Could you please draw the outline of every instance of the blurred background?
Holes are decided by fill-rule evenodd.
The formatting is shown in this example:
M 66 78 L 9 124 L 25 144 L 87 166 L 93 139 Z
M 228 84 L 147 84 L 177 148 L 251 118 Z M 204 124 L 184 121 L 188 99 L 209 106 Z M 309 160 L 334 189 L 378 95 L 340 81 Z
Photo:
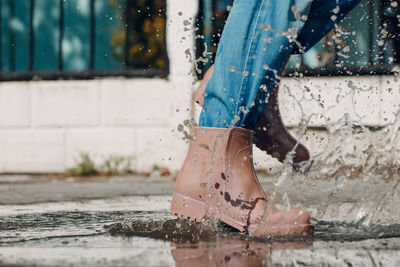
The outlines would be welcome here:
M 186 120 L 196 120 L 200 110 L 191 102 L 191 94 L 207 68 L 212 64 L 224 24 L 232 5 L 232 0 L 13 0 L 0 0 L 0 173 L 70 173 L 78 175 L 92 172 L 117 173 L 129 172 L 149 174 L 156 171 L 162 174 L 176 173 L 186 153 L 187 143 L 184 139 Z M 376 130 L 395 121 L 400 101 L 398 77 L 400 69 L 400 8 L 397 1 L 374 0 L 364 1 L 334 30 L 306 54 L 292 56 L 280 92 L 280 107 L 287 127 L 307 144 L 315 155 L 322 149 L 328 126 L 346 119 Z M 256 150 L 257 168 L 271 170 L 280 166 L 278 162 Z

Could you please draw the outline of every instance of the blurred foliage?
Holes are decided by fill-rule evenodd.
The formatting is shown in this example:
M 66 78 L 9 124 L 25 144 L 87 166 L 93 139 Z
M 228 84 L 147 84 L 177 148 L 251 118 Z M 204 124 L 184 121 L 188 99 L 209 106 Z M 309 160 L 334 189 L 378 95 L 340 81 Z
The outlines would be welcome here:
M 130 170 L 131 169 L 131 165 L 132 157 L 128 157 L 115 155 L 111 155 L 106 158 L 105 158 L 101 168 L 102 173 L 109 175 L 123 175 L 127 174 Z
M 76 176 L 90 176 L 97 175 L 101 174 L 109 176 L 118 175 L 124 175 L 130 172 L 131 164 L 133 157 L 128 156 L 112 155 L 105 157 L 101 163 L 97 165 L 89 154 L 85 152 L 81 152 L 78 157 L 74 159 L 75 167 L 70 168 L 66 172 L 67 175 Z
M 98 174 L 95 164 L 88 153 L 82 152 L 79 155 L 79 157 L 74 159 L 75 164 L 76 166 L 67 170 L 66 172 L 68 175 L 77 176 L 90 176 Z
M 119 49 L 126 46 L 127 30 L 130 29 L 129 36 L 128 60 L 129 62 L 127 68 L 145 68 L 158 69 L 166 67 L 166 40 L 165 36 L 166 20 L 166 0 L 132 0 L 127 2 L 128 4 L 126 12 L 129 12 L 129 26 L 122 27 L 121 31 L 113 33 L 111 47 L 113 52 L 113 56 L 120 62 L 124 62 L 125 49 Z M 117 5 L 117 1 L 110 0 L 110 6 Z M 128 14 L 121 11 L 122 9 L 118 8 L 119 12 L 123 12 L 120 17 L 124 17 Z

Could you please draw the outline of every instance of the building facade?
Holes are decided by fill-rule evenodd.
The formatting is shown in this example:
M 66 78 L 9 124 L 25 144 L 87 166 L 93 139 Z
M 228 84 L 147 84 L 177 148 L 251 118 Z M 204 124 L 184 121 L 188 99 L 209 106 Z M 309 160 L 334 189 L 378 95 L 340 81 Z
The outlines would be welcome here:
M 187 142 L 184 137 L 185 121 L 198 118 L 199 110 L 191 101 L 191 94 L 196 86 L 196 81 L 211 63 L 231 1 L 191 0 L 145 0 L 141 1 L 117 0 L 69 0 L 65 1 L 29 0 L 1 1 L 0 44 L 0 173 L 34 173 L 63 172 L 76 164 L 75 160 L 82 152 L 90 154 L 97 163 L 112 155 L 126 156 L 132 159 L 131 170 L 146 173 L 158 165 L 177 172 L 186 154 Z M 364 1 L 340 27 L 304 56 L 293 56 L 280 90 L 280 107 L 286 124 L 296 134 L 301 133 L 300 127 L 309 129 L 302 139 L 316 154 L 323 146 L 305 135 L 324 135 L 326 127 L 344 120 L 349 120 L 370 127 L 382 127 L 394 122 L 400 105 L 400 73 L 399 8 L 393 1 Z M 256 150 L 257 168 L 276 166 L 276 162 Z

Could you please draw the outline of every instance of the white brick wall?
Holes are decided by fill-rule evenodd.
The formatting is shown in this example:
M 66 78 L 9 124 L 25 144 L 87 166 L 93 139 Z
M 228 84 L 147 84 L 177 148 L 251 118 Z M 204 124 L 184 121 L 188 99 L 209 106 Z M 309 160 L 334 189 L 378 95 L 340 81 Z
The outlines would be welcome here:
M 62 172 L 73 165 L 80 152 L 89 152 L 98 163 L 110 155 L 133 156 L 132 165 L 133 170 L 147 171 L 155 165 L 178 169 L 186 152 L 187 144 L 181 140 L 176 132 L 177 125 L 189 117 L 190 105 L 191 79 L 186 78 L 170 80 L 162 79 L 135 79 L 108 78 L 84 81 L 3 82 L 0 87 L 2 116 L 0 116 L 0 172 Z
M 81 81 L 4 82 L 0 84 L 0 172 L 61 172 L 72 166 L 79 152 L 90 152 L 98 162 L 111 154 L 133 156 L 132 166 L 135 170 L 148 171 L 155 165 L 168 167 L 173 170 L 178 170 L 185 156 L 187 145 L 176 130 L 178 124 L 191 117 L 193 107 L 189 97 L 194 88 L 191 77 L 179 74 L 168 79 L 133 79 L 111 78 Z M 400 86 L 395 77 L 350 77 L 342 78 L 305 78 L 300 80 L 284 79 L 280 93 L 280 105 L 284 120 L 288 126 L 297 126 L 301 117 L 301 108 L 306 116 L 314 113 L 325 114 L 331 121 L 337 121 L 347 113 L 350 119 L 359 120 L 366 125 L 379 126 L 393 122 L 400 105 Z M 261 151 L 256 151 L 255 160 L 259 167 L 276 166 L 277 162 L 266 156 Z M 315 117 L 310 122 L 310 126 L 325 126 L 325 120 Z M 348 85 L 350 80 L 361 90 L 349 90 Z M 309 145 L 312 151 L 318 151 L 319 146 L 315 147 L 311 141 Z M 312 95 L 321 95 L 320 100 L 310 100 Z
M 2 172 L 61 172 L 64 168 L 64 135 L 63 130 L 53 129 L 16 129 L 6 130 L 2 129 L 0 132 L 0 149 L 2 156 Z
M 364 77 L 317 77 L 297 79 L 283 79 L 280 94 L 281 111 L 285 122 L 288 126 L 296 126 L 301 122 L 302 115 L 306 118 L 311 118 L 308 126 L 322 127 L 329 123 L 334 123 L 340 120 L 347 113 L 350 120 L 357 121 L 365 125 L 372 126 L 378 126 L 387 125 L 390 120 L 393 122 L 394 114 L 400 107 L 400 98 L 394 96 L 399 96 L 400 90 L 400 82 L 395 82 L 395 77 L 387 76 L 366 76 Z M 389 92 L 386 85 L 388 80 L 392 90 Z
M 386 79 L 382 79 L 381 88 L 382 92 L 381 97 L 381 101 L 380 103 L 382 107 L 379 114 L 384 123 L 385 124 L 389 123 L 393 123 L 396 117 L 396 115 L 400 115 L 399 113 L 400 97 L 400 78 L 394 77 L 384 78 Z
M 156 79 L 152 80 L 146 79 L 136 79 L 133 87 L 132 81 L 119 79 L 110 79 L 100 82 L 101 94 L 101 110 L 102 124 L 106 126 L 168 126 L 171 113 L 169 99 L 172 95 L 171 88 L 171 84 L 164 80 Z
M 15 127 L 27 127 L 30 123 L 30 91 L 28 87 L 29 83 L 25 82 L 19 83 L 15 82 L 13 83 L 0 83 L 0 128 Z
M 97 81 L 93 81 L 90 85 L 85 81 L 65 81 L 63 82 L 55 81 L 49 82 L 34 82 L 30 83 L 32 95 L 32 111 L 33 116 L 32 127 L 77 127 L 82 126 L 86 127 L 99 125 L 99 92 L 97 88 Z
M 182 140 L 177 132 L 173 128 L 177 127 L 165 128 L 158 128 L 142 128 L 137 130 L 137 162 L 139 171 L 148 171 L 154 166 L 166 166 L 173 170 L 178 170 L 184 159 L 187 150 L 186 146 L 187 142 Z

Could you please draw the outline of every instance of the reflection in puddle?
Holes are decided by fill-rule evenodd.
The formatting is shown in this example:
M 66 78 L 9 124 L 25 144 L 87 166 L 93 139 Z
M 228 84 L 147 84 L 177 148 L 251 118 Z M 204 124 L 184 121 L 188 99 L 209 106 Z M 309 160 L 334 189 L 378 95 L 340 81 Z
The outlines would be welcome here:
M 133 236 L 146 237 L 183 244 L 201 242 L 217 242 L 222 239 L 229 238 L 240 240 L 268 243 L 278 242 L 283 243 L 325 241 L 356 241 L 370 239 L 376 239 L 400 237 L 400 224 L 386 225 L 371 225 L 367 228 L 361 224 L 354 224 L 343 222 L 333 221 L 329 222 L 321 221 L 314 222 L 315 230 L 314 236 L 292 237 L 284 237 L 258 238 L 249 236 L 225 224 L 218 221 L 204 221 L 201 223 L 196 223 L 181 219 L 134 219 L 130 222 L 109 224 L 105 226 L 106 230 L 112 235 L 119 236 Z
M 159 239 L 170 242 L 172 256 L 177 266 L 291 266 L 295 265 L 306 266 L 322 265 L 333 266 L 351 265 L 362 266 L 394 266 L 400 263 L 400 239 L 395 237 L 400 237 L 400 225 L 384 226 L 374 226 L 370 228 L 364 228 L 357 225 L 336 222 L 316 222 L 316 236 L 299 239 L 286 240 L 282 239 L 261 239 L 248 236 L 224 225 L 218 224 L 212 226 L 199 223 L 191 223 L 181 220 L 172 219 L 164 221 L 135 221 L 128 223 L 119 223 L 105 226 L 113 236 L 124 236 L 128 238 L 149 237 L 153 240 Z M 383 239 L 390 236 L 390 239 Z
M 308 237 L 289 240 L 279 239 L 261 239 L 248 236 L 222 224 L 206 225 L 199 223 L 193 223 L 183 220 L 172 219 L 163 221 L 152 220 L 148 221 L 135 221 L 127 223 L 118 223 L 105 226 L 113 236 L 124 236 L 129 238 L 144 237 L 149 237 L 153 240 L 159 239 L 170 242 L 172 256 L 177 266 L 313 266 L 317 265 L 330 266 L 354 265 L 359 266 L 395 266 L 400 263 L 400 239 L 395 237 L 400 237 L 400 225 L 382 226 L 372 226 L 367 228 L 357 225 L 340 222 L 317 222 L 315 226 L 316 231 L 314 237 Z
M 231 238 L 223 238 L 215 242 L 200 242 L 196 244 L 187 244 L 171 243 L 171 253 L 178 267 L 183 266 L 244 266 L 248 267 L 253 266 L 261 266 L 271 262 L 270 256 L 273 249 L 306 248 L 311 244 L 303 243 L 268 243 L 256 241 L 249 241 Z
M 400 266 L 400 225 L 371 225 L 366 227 L 361 224 L 332 221 L 315 221 L 315 237 L 288 240 L 280 239 L 262 239 L 252 238 L 217 222 L 190 223 L 176 219 L 168 213 L 170 196 L 152 197 L 127 197 L 104 200 L 93 200 L 74 202 L 48 203 L 25 205 L 9 205 L 0 207 L 0 265 L 15 264 L 22 266 L 125 266 L 129 265 L 152 266 L 223 266 L 342 266 L 348 264 L 359 266 Z

